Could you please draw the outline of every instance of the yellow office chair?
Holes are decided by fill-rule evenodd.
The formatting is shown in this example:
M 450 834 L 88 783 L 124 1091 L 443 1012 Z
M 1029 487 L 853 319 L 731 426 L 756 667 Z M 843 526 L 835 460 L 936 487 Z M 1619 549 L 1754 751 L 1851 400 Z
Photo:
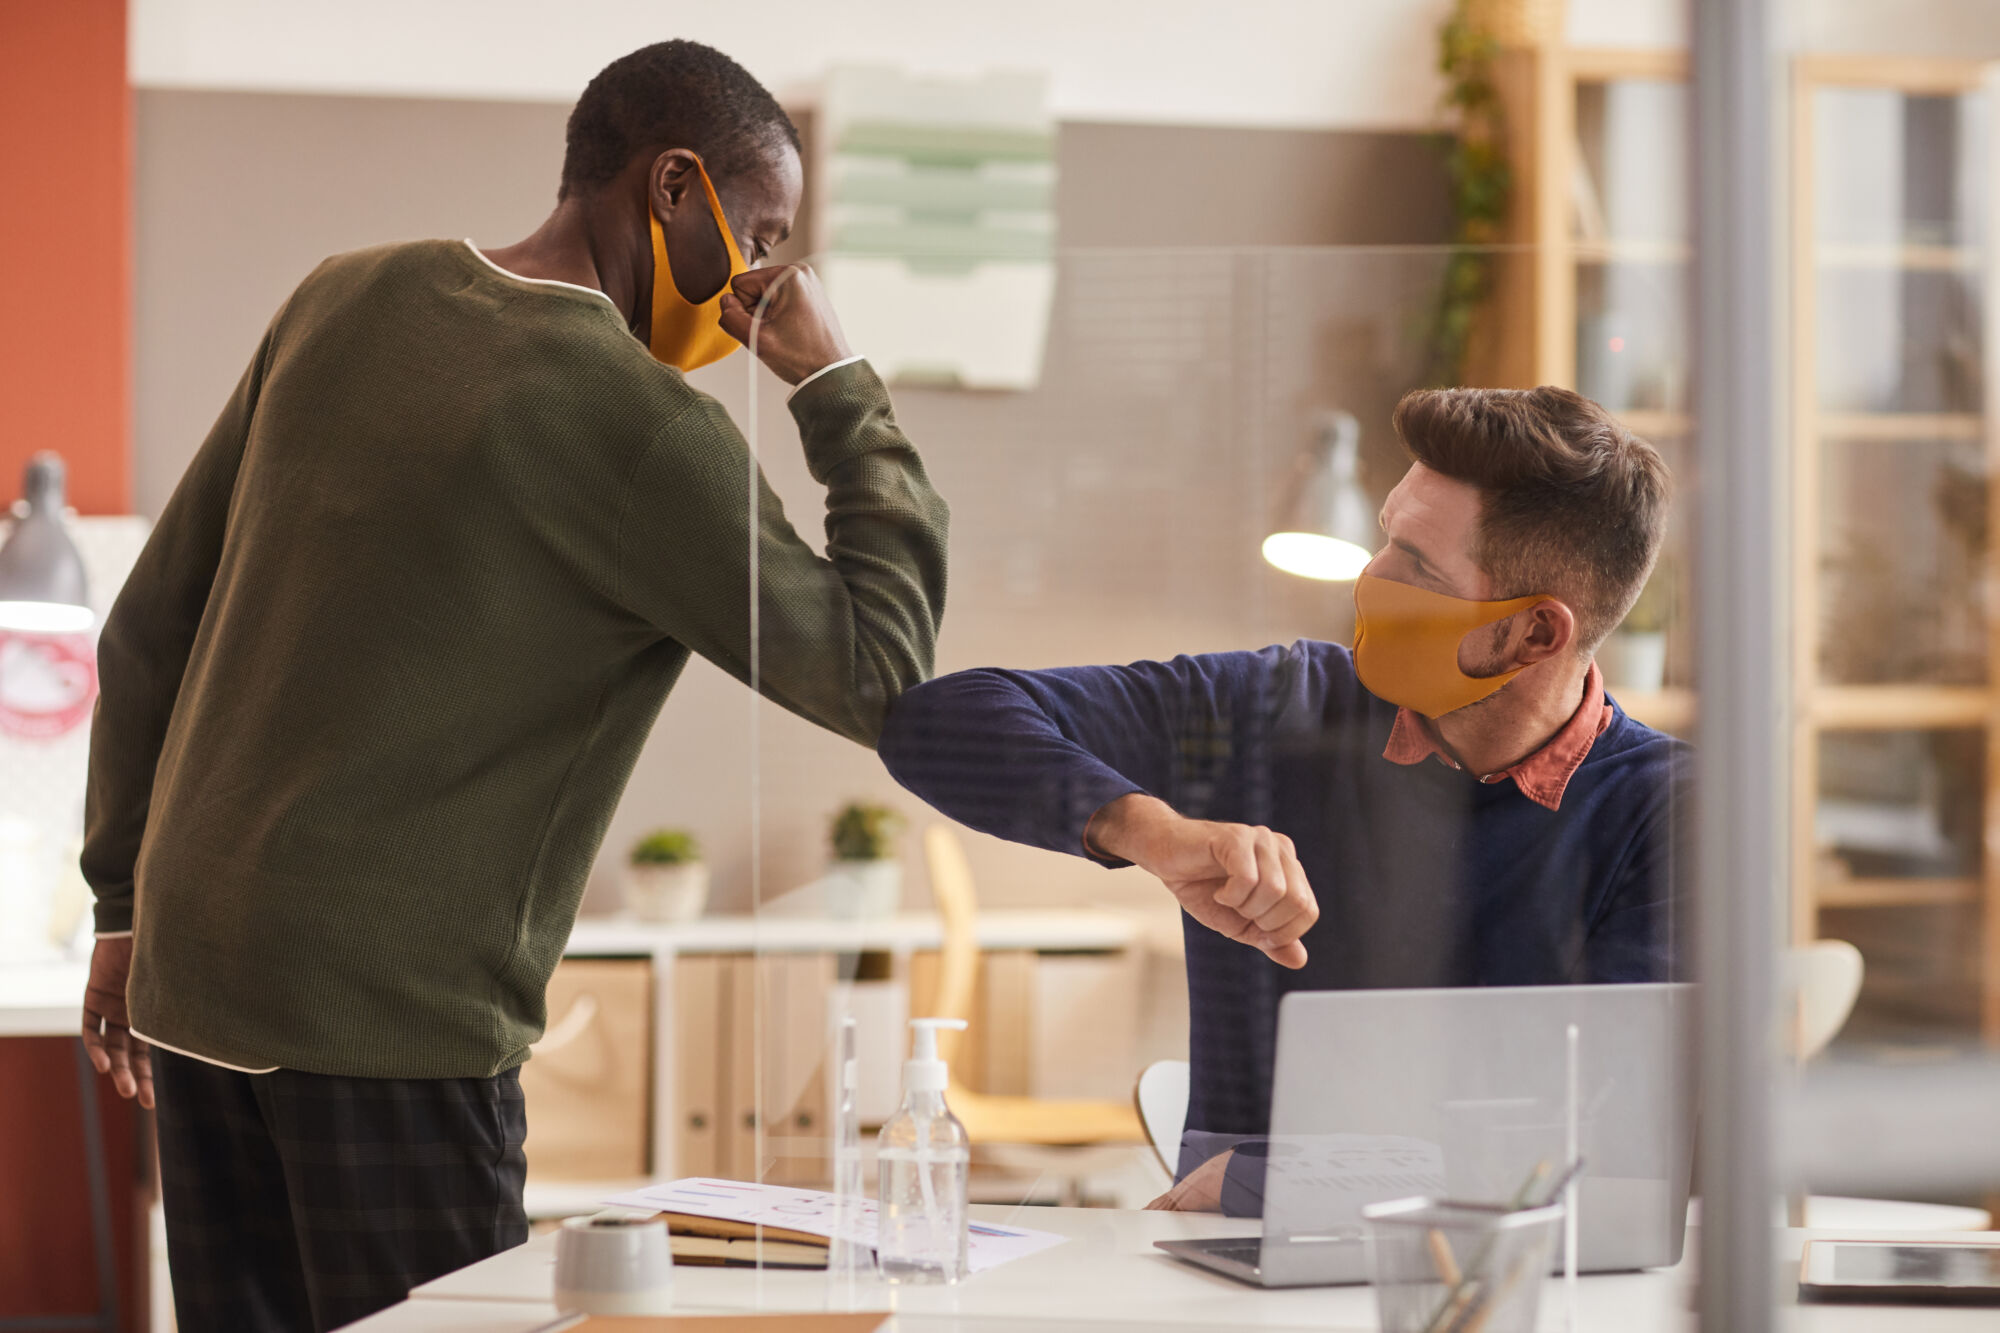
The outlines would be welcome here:
M 970 1091 L 959 1082 L 955 1065 L 959 1032 L 939 1032 L 940 1054 L 952 1071 L 947 1098 L 973 1143 L 1071 1147 L 1145 1143 L 1145 1132 L 1134 1107 L 1128 1103 L 993 1095 Z M 936 823 L 925 829 L 924 846 L 935 902 L 943 924 L 943 942 L 933 1014 L 939 1017 L 969 1019 L 980 965 L 976 891 L 961 841 L 949 827 Z

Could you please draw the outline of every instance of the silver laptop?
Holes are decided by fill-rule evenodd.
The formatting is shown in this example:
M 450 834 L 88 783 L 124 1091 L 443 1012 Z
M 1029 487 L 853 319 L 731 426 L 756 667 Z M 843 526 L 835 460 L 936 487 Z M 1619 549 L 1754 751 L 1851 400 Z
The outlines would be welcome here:
M 1694 1090 L 1687 1041 L 1693 1029 L 1693 987 L 1683 984 L 1293 992 L 1280 1005 L 1261 1235 L 1155 1243 L 1176 1257 L 1266 1288 L 1368 1281 L 1360 1208 L 1373 1202 L 1426 1194 L 1462 1200 L 1509 1201 L 1540 1169 L 1559 1170 L 1567 1158 L 1568 1028 L 1578 1027 L 1578 1133 L 1585 1164 L 1578 1191 L 1578 1266 L 1581 1271 L 1619 1271 L 1671 1265 L 1680 1261 L 1691 1172 Z

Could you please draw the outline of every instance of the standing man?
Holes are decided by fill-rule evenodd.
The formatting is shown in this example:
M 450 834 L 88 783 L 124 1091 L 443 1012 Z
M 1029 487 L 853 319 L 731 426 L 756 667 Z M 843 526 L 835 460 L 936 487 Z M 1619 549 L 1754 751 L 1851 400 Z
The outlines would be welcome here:
M 593 859 L 650 725 L 692 651 L 745 679 L 752 655 L 750 547 L 755 543 L 763 690 L 791 711 L 871 745 L 889 702 L 928 674 L 944 595 L 947 516 L 872 369 L 850 351 L 809 269 L 749 269 L 789 234 L 803 186 L 797 131 L 769 92 L 719 51 L 671 40 L 618 59 L 590 82 L 571 115 L 557 209 L 526 241 L 495 251 L 452 240 L 387 246 L 328 259 L 287 300 L 167 508 L 103 629 L 84 859 L 100 931 L 83 1018 L 86 1044 L 121 1094 L 157 1105 L 170 1260 L 182 1329 L 331 1329 L 396 1301 L 414 1284 L 525 1240 L 520 1065 L 544 1026 L 544 987 L 568 937 Z M 758 355 L 786 382 L 813 477 L 827 487 L 826 559 L 808 549 L 764 485 L 734 424 L 681 375 L 745 342 L 759 312 Z

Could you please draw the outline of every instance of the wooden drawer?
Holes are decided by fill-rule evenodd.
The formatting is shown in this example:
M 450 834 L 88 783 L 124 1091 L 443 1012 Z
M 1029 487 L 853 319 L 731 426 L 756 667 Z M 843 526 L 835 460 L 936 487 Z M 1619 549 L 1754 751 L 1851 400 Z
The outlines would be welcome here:
M 567 959 L 558 966 L 548 987 L 549 1028 L 520 1072 L 528 1119 L 526 1154 L 531 1177 L 540 1180 L 613 1180 L 643 1176 L 649 1173 L 653 1034 L 652 966 L 646 959 Z
M 723 1063 L 730 1031 L 728 1021 L 729 980 L 727 959 L 715 956 L 688 955 L 674 960 L 675 1110 L 676 1157 L 669 1169 L 674 1177 L 729 1175 L 726 1085 Z

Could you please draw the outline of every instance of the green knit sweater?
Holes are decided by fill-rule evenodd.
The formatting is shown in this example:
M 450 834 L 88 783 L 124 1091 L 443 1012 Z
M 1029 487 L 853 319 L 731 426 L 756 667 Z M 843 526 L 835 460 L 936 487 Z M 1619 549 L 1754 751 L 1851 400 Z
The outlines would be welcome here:
M 692 650 L 743 680 L 751 671 L 749 449 L 719 404 L 652 359 L 600 293 L 506 276 L 461 242 L 425 241 L 328 259 L 289 298 L 167 507 L 102 630 L 83 860 L 101 932 L 135 931 L 129 998 L 134 1030 L 163 1044 L 238 1066 L 374 1077 L 486 1077 L 521 1062 L 545 1025 L 544 988 L 570 933 L 588 872 L 650 726 Z M 857 362 L 814 379 L 791 400 L 812 476 L 827 488 L 826 559 L 803 543 L 759 475 L 756 482 L 762 690 L 778 704 L 868 746 L 890 700 L 928 675 L 944 598 L 947 516 L 873 371 Z

